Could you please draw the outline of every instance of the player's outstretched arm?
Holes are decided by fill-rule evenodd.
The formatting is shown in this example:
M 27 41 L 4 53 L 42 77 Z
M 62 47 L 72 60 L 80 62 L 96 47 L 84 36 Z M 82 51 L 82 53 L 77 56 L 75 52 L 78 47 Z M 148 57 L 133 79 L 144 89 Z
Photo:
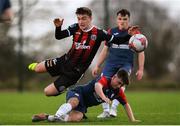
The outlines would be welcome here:
M 64 19 L 56 18 L 57 19 L 53 19 L 55 20 L 53 21 L 56 28 L 55 31 L 55 38 L 59 40 L 70 36 L 69 33 L 69 31 L 67 29 L 63 30 L 61 30 L 61 27 L 63 23 Z
M 138 69 L 136 73 L 137 79 L 137 80 L 141 80 L 143 76 L 144 67 L 145 59 L 145 55 L 144 51 L 140 53 L 138 53 Z
M 111 100 L 104 95 L 106 94 L 104 94 L 102 89 L 103 87 L 98 81 L 95 85 L 95 90 L 97 95 L 105 102 L 109 104 L 111 104 Z
M 127 102 L 124 106 L 124 108 L 128 117 L 131 122 L 142 122 L 140 120 L 136 120 L 132 111 L 131 107 Z
M 108 52 L 108 46 L 105 45 L 100 53 L 96 66 L 94 67 L 92 71 L 92 75 L 95 77 L 97 77 L 101 68 L 101 66 L 105 60 L 107 56 Z

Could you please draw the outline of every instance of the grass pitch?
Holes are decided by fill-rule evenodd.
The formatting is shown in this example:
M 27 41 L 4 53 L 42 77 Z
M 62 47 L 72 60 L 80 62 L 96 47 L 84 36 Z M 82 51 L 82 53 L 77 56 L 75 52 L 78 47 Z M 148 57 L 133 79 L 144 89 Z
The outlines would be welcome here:
M 97 119 L 96 116 L 102 112 L 101 105 L 94 107 L 89 108 L 87 113 L 88 119 L 82 121 L 77 123 L 50 123 L 46 121 L 42 122 L 31 122 L 31 118 L 33 114 L 45 112 L 50 114 L 54 114 L 60 105 L 65 102 L 65 93 L 57 97 L 46 97 L 42 92 L 38 93 L 34 93 L 30 92 L 21 93 L 1 92 L 0 95 L 0 125 L 22 125 L 20 124 L 29 125 L 44 125 L 42 124 L 51 125 L 49 124 L 56 125 L 66 125 L 64 124 L 71 125 L 71 124 L 80 125 L 129 125 L 133 124 L 138 125 L 160 125 L 158 124 L 165 125 L 180 125 L 180 92 L 176 91 L 166 91 L 160 92 L 156 91 L 154 92 L 146 91 L 142 92 L 137 90 L 136 92 L 127 90 L 126 92 L 128 100 L 133 110 L 134 114 L 136 118 L 143 122 L 135 123 L 129 122 L 124 110 L 120 104 L 118 111 L 118 117 L 114 118 L 104 119 Z

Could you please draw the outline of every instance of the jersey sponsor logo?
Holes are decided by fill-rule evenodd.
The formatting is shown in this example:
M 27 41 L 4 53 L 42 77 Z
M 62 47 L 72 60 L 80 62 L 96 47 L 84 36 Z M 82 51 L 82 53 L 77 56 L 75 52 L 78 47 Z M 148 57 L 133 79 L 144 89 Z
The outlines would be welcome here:
M 97 37 L 97 35 L 91 35 L 91 40 L 94 40 L 95 41 Z
M 125 44 L 119 44 L 121 45 L 115 44 L 113 43 L 111 47 L 114 48 L 127 49 L 129 49 L 129 46 Z
M 88 44 L 87 46 L 85 45 L 86 41 L 84 39 L 83 43 L 75 42 L 75 48 L 78 49 L 90 49 L 90 46 Z

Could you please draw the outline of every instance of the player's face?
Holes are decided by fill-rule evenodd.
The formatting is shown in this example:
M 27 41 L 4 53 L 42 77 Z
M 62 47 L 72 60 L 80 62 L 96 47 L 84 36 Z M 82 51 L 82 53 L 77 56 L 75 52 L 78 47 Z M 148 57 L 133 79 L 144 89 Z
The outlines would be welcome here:
M 122 87 L 120 86 L 124 86 L 123 85 L 122 79 L 117 77 L 117 75 L 115 75 L 112 77 L 111 84 L 112 88 L 116 89 Z
M 127 29 L 128 29 L 129 25 L 129 16 L 127 15 L 123 16 L 120 14 L 118 14 L 117 19 L 117 24 L 120 30 Z
M 87 15 L 77 15 L 78 24 L 81 30 L 88 30 L 91 26 L 92 17 L 91 17 Z

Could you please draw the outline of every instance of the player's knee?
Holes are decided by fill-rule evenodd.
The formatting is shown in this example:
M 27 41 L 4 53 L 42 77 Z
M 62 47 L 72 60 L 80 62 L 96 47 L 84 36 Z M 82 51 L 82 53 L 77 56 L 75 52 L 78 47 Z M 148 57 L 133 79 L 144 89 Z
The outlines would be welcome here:
M 44 90 L 44 94 L 47 96 L 51 96 L 51 94 L 48 88 L 45 88 Z
M 69 116 L 68 120 L 74 122 L 78 122 L 82 120 L 83 118 L 83 113 L 78 112 L 77 114 L 76 111 L 73 115 L 72 112 Z
M 53 91 L 48 88 L 45 88 L 44 90 L 44 94 L 47 96 L 57 96 L 58 94 L 58 92 Z
M 78 122 L 82 120 L 83 119 L 83 115 L 81 114 L 77 114 L 76 117 L 75 121 Z
M 73 108 L 74 108 L 78 106 L 79 102 L 78 98 L 76 97 L 74 97 L 70 99 L 69 98 L 68 103 L 70 103 L 72 107 Z
M 50 85 L 44 89 L 44 94 L 47 96 L 56 96 L 60 94 L 54 86 L 55 85 L 50 84 L 52 85 Z

